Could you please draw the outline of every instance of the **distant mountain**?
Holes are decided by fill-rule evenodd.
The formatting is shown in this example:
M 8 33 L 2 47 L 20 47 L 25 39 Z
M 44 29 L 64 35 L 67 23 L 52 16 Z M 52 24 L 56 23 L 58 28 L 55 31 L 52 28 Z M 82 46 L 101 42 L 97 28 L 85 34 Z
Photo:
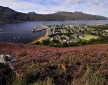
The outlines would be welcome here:
M 107 20 L 107 18 L 103 16 L 100 16 L 87 14 L 80 12 L 73 12 L 75 13 L 71 12 L 56 12 L 58 13 L 44 15 L 40 14 L 33 15 L 29 15 L 29 19 L 32 21 L 41 21 L 39 20 L 44 21 L 59 21 L 72 20 Z
M 42 15 L 44 14 L 37 14 L 34 12 L 30 12 L 27 14 L 14 11 L 14 10 L 7 7 L 0 6 L 0 23 L 5 23 L 16 22 L 31 21 L 57 21 L 72 20 L 107 20 L 108 18 L 104 17 L 105 16 L 100 16 L 87 14 L 80 12 L 59 12 L 52 14 Z
M 27 14 L 37 14 L 34 12 L 30 12 Z
M 58 12 L 54 14 L 56 15 L 60 15 L 66 17 L 66 19 L 71 20 L 106 20 L 107 18 L 103 16 L 94 15 L 88 14 L 81 12 L 76 12 L 78 11 L 74 12 Z
M 0 6 L 0 23 L 7 23 L 12 22 L 16 22 L 29 21 L 29 19 L 28 15 L 23 13 L 17 12 L 7 7 L 4 7 Z
M 7 7 L 0 6 L 0 12 L 15 12 L 15 11 Z

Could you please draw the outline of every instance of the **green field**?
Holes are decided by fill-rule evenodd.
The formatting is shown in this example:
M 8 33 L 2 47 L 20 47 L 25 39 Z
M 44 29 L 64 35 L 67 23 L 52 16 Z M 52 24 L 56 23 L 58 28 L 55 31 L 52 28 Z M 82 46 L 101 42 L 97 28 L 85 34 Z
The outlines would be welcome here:
M 97 39 L 98 37 L 99 36 L 95 36 L 93 35 L 88 34 L 84 37 L 80 39 L 88 40 L 93 39 Z

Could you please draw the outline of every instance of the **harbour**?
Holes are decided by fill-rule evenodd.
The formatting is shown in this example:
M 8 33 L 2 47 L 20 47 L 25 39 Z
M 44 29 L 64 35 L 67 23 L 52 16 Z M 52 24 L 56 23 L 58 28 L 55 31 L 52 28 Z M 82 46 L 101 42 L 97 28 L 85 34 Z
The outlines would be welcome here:
M 28 22 L 14 23 L 0 24 L 0 29 L 3 29 L 1 30 L 0 31 L 0 42 L 15 42 L 24 43 L 28 43 L 32 42 L 38 38 L 42 37 L 46 33 L 46 29 L 42 29 L 44 28 L 46 28 L 41 26 L 41 25 L 45 25 L 52 24 L 50 25 L 55 25 L 59 24 L 57 25 L 66 24 L 71 24 L 75 25 L 76 23 L 76 25 L 85 24 L 108 24 L 108 20 L 96 20 L 86 21 L 82 20 L 84 21 L 42 21 Z M 39 29 L 37 30 L 35 31 L 37 32 L 32 32 L 32 31 L 34 28 L 35 27 Z

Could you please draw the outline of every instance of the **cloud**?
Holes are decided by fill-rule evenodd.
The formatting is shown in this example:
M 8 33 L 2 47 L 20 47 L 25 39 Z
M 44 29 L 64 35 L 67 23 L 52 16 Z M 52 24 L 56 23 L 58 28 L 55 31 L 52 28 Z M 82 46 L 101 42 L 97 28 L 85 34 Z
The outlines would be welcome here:
M 26 12 L 31 10 L 32 11 L 38 9 L 43 10 L 41 9 L 45 9 L 45 7 L 44 6 L 39 4 L 36 2 L 29 1 L 21 0 L 8 0 L 8 3 L 7 0 L 0 0 L 0 5 L 3 6 L 9 7 L 17 11 L 22 11 L 23 8 L 23 12 Z
M 37 12 L 35 13 L 40 13 L 44 14 L 53 13 L 59 11 L 70 11 L 68 12 L 80 11 L 91 14 L 100 15 L 108 16 L 108 11 L 107 13 L 108 9 L 107 10 L 108 6 L 108 0 L 7 0 L 9 1 L 5 0 L 0 0 L 0 5 L 2 6 L 9 7 L 17 11 L 27 13 L 33 11 Z
M 103 5 L 103 6 L 108 3 L 108 0 L 93 0 L 92 5 Z
M 99 5 L 101 3 L 97 2 L 94 2 L 91 4 L 95 5 Z
M 87 7 L 91 7 L 93 5 L 87 5 Z
M 77 4 L 85 2 L 85 0 L 71 0 L 72 5 L 73 4 Z

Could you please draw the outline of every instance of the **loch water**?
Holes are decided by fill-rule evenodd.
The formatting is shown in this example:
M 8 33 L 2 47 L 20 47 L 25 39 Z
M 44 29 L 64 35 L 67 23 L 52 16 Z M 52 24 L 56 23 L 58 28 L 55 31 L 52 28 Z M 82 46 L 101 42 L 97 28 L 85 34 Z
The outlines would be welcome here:
M 77 25 L 84 24 L 108 24 L 108 20 L 94 20 L 88 21 L 81 20 L 77 21 L 40 21 L 26 22 L 12 23 L 0 24 L 0 42 L 13 42 L 24 43 L 28 43 L 32 41 L 38 37 L 42 36 L 43 34 L 44 36 L 45 30 L 40 31 L 38 32 L 32 33 L 32 29 L 35 27 L 41 28 L 40 24 L 50 24 L 54 25 L 61 24 L 79 24 Z

